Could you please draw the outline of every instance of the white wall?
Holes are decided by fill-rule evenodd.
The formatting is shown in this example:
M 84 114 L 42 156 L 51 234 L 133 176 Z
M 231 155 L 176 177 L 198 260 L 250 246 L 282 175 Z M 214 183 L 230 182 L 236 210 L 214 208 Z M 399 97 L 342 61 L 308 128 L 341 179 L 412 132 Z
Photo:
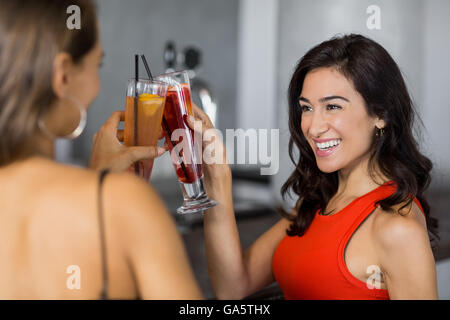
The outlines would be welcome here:
M 252 128 L 273 128 L 277 126 L 274 107 L 277 87 L 276 78 L 276 64 L 278 24 L 278 0 L 240 0 L 239 7 L 238 59 L 237 96 L 237 108 L 236 121 L 237 128 L 247 129 Z
M 424 13 L 425 21 L 425 34 L 424 45 L 425 49 L 424 60 L 424 92 L 423 119 L 426 129 L 426 141 L 425 146 L 431 157 L 435 166 L 434 183 L 438 188 L 450 184 L 450 128 L 449 124 L 450 118 L 450 100 L 449 96 L 450 76 L 450 23 L 449 19 L 450 9 L 450 1 L 446 0 L 427 0 Z

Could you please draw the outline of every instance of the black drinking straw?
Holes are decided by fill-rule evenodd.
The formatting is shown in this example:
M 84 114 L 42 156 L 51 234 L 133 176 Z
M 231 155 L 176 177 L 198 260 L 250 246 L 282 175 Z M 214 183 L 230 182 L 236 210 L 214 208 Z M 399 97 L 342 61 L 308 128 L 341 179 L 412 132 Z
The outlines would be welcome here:
M 138 99 L 137 86 L 139 75 L 139 58 L 138 54 L 135 54 L 135 77 L 134 98 L 134 145 L 137 146 L 138 140 L 137 116 L 138 106 Z M 139 166 L 137 162 L 134 165 L 136 175 L 137 174 L 139 174 Z
M 146 59 L 145 55 L 142 54 L 141 57 L 144 64 L 144 66 L 151 81 L 152 80 L 153 82 L 153 76 L 150 69 Z
M 151 81 L 152 80 L 153 82 L 153 76 L 150 69 L 144 54 L 143 56 L 143 53 L 141 56 L 144 66 Z M 162 119 L 163 125 L 165 129 L 168 134 L 170 143 L 172 144 L 173 149 L 173 145 L 171 139 L 172 134 L 164 115 L 163 115 Z M 188 172 L 183 161 L 177 152 L 178 159 L 181 165 L 183 172 L 184 173 L 187 180 L 190 180 Z

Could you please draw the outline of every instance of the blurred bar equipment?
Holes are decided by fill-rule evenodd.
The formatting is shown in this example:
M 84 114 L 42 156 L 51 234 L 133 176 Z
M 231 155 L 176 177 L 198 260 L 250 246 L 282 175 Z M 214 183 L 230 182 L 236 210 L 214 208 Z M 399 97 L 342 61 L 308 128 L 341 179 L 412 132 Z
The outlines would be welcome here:
M 201 54 L 200 50 L 193 47 L 186 47 L 183 52 L 184 60 L 183 58 L 184 67 L 188 72 L 191 82 L 192 98 L 195 104 L 202 108 L 209 117 L 213 125 L 217 128 L 218 124 L 217 110 L 217 106 L 216 99 L 214 98 L 209 85 L 205 80 L 197 76 L 197 71 L 201 64 Z
M 191 91 L 193 102 L 201 108 L 209 117 L 215 128 L 218 126 L 217 99 L 212 95 L 211 87 L 206 80 L 202 79 L 198 75 L 201 64 L 201 52 L 199 49 L 192 47 L 186 47 L 182 53 L 177 54 L 174 42 L 168 41 L 166 44 L 164 52 L 164 60 L 166 69 L 165 73 L 169 73 L 175 71 L 177 68 L 177 63 L 182 64 L 182 69 L 188 71 L 188 75 L 191 83 Z
M 175 48 L 175 44 L 171 41 L 167 41 L 164 51 L 163 57 L 165 65 L 166 65 L 165 74 L 170 73 L 175 71 L 175 69 L 177 62 L 177 53 Z

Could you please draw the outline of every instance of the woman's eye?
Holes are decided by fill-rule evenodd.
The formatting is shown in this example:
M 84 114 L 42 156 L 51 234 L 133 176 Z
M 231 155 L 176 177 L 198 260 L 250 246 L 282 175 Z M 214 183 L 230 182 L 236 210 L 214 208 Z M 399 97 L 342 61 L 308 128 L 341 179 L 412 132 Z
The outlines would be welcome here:
M 343 108 L 338 105 L 332 104 L 328 104 L 327 106 L 327 110 L 336 110 L 341 109 Z
M 312 108 L 308 106 L 304 105 L 300 105 L 301 111 L 304 112 L 312 111 Z

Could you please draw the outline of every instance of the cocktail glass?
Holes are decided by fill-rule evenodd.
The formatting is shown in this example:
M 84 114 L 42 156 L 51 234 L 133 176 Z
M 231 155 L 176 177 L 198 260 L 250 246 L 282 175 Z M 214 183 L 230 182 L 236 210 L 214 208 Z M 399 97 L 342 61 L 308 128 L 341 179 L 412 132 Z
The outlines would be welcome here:
M 183 195 L 184 201 L 182 206 L 177 209 L 177 213 L 182 214 L 188 214 L 201 212 L 218 204 L 217 202 L 208 198 L 204 188 L 201 154 L 198 154 L 198 146 L 194 146 L 194 132 L 185 122 L 187 115 L 193 115 L 189 78 L 186 71 L 180 71 L 161 75 L 154 78 L 169 85 L 165 102 L 164 115 L 162 121 L 163 129 L 170 151 L 172 160 L 179 182 Z
M 160 134 L 161 127 L 161 123 L 163 115 L 168 85 L 161 82 L 143 79 L 136 80 L 131 78 L 128 82 L 127 91 L 125 115 L 124 138 L 124 144 L 127 146 L 157 146 L 158 138 Z M 149 182 L 153 165 L 153 160 L 142 160 L 134 164 L 134 169 L 137 175 Z

